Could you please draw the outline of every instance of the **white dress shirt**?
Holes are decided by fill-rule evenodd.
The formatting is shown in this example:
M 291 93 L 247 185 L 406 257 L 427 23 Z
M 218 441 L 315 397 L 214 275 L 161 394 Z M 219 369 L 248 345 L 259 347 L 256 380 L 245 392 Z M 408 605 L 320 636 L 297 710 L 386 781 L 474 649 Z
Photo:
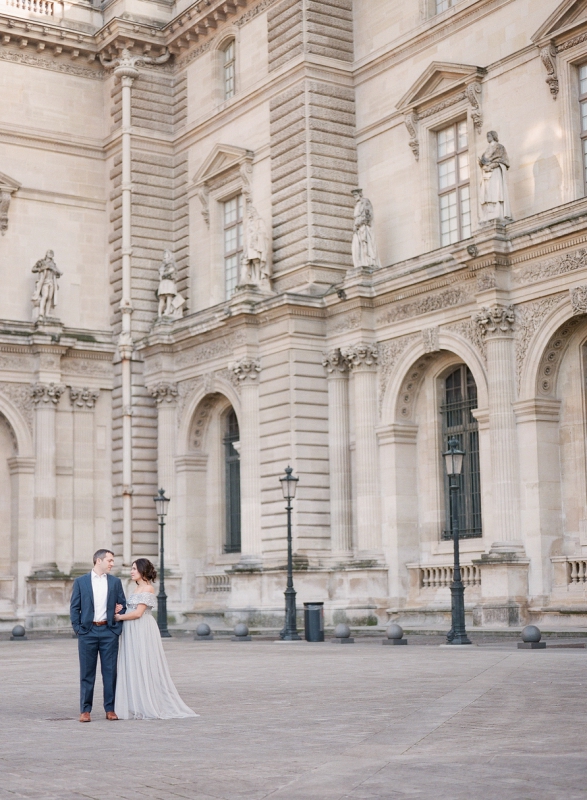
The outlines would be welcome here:
M 92 582 L 92 587 L 94 603 L 94 622 L 100 622 L 107 620 L 107 597 L 108 591 L 107 574 L 99 575 L 92 570 L 91 574 Z

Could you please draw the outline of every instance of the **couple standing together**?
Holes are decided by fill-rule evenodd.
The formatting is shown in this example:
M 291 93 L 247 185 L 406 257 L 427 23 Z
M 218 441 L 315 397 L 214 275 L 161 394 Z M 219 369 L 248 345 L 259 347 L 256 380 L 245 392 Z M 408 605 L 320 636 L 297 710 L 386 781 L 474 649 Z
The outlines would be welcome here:
M 156 579 L 156 570 L 149 560 L 140 558 L 133 562 L 130 575 L 139 589 L 126 600 L 120 579 L 109 574 L 115 562 L 113 553 L 105 548 L 94 553 L 92 571 L 75 580 L 71 599 L 70 616 L 73 628 L 78 638 L 80 669 L 80 722 L 90 722 L 98 655 L 100 659 L 106 716 L 107 720 L 128 719 L 166 719 L 198 716 L 181 699 L 171 679 L 158 628 L 151 612 L 156 605 L 153 583 Z

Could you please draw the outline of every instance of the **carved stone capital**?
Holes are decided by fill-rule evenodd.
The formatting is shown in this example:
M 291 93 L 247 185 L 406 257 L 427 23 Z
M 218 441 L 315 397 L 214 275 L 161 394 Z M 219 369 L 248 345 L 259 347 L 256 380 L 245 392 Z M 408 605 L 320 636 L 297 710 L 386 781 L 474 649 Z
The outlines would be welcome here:
M 80 409 L 82 408 L 93 409 L 99 396 L 99 390 L 91 390 L 87 387 L 79 388 L 70 387 L 69 390 L 71 406 L 75 409 Z
M 245 357 L 230 365 L 230 369 L 232 373 L 234 382 L 240 385 L 254 383 L 257 379 L 261 371 L 260 361 L 253 358 Z
M 328 375 L 335 376 L 347 374 L 349 370 L 350 366 L 347 358 L 344 356 L 339 348 L 336 348 L 324 355 L 322 363 L 325 368 Z
M 159 383 L 149 388 L 149 392 L 155 399 L 158 406 L 164 402 L 169 403 L 174 402 L 178 395 L 178 388 L 177 383 L 167 382 L 159 382 Z
M 573 313 L 575 315 L 587 314 L 587 285 L 580 285 L 582 286 L 575 287 L 569 290 Z
M 502 305 L 496 304 L 491 307 L 484 307 L 473 317 L 474 321 L 479 327 L 483 335 L 487 337 L 509 335 L 513 334 L 515 321 L 514 305 Z
M 363 343 L 347 348 L 341 351 L 342 355 L 348 362 L 350 368 L 356 371 L 360 370 L 376 368 L 379 354 L 377 344 L 375 343 Z
M 33 403 L 38 407 L 44 404 L 50 404 L 57 405 L 61 396 L 65 390 L 66 387 L 64 385 L 52 383 L 48 384 L 37 383 L 36 383 L 31 386 L 31 395 Z

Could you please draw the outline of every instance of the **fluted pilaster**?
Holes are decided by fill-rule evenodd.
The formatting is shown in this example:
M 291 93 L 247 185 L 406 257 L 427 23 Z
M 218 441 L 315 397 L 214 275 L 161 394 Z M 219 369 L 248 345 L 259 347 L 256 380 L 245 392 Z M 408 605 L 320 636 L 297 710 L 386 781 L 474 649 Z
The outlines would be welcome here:
M 168 382 L 161 382 L 149 388 L 149 392 L 156 399 L 158 419 L 157 437 L 157 465 L 158 487 L 163 488 L 170 500 L 165 532 L 166 567 L 172 568 L 177 565 L 178 559 L 177 534 L 177 492 L 175 468 L 176 416 L 176 400 L 178 393 L 177 384 Z
M 330 513 L 331 547 L 333 554 L 349 553 L 352 549 L 351 475 L 348 383 L 349 363 L 338 348 L 324 356 L 323 362 L 328 378 L 328 412 L 329 426 L 328 430 L 330 483 Z
M 377 421 L 376 378 L 378 354 L 377 345 L 373 343 L 355 345 L 341 351 L 343 356 L 348 362 L 353 375 L 355 422 L 356 503 L 357 549 L 365 555 L 369 554 L 378 555 L 381 549 L 379 475 L 377 440 L 375 430 Z

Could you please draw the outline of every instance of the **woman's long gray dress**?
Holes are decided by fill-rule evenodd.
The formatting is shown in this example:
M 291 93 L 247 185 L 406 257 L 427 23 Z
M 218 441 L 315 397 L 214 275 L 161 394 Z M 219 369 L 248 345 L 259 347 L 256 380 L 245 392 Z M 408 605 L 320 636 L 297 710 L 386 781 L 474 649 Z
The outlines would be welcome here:
M 131 595 L 127 602 L 128 610 L 135 610 L 139 604 L 144 604 L 148 607 L 139 619 L 125 621 L 120 638 L 118 661 L 118 671 L 115 702 L 115 712 L 120 719 L 166 719 L 199 716 L 182 701 L 172 681 L 163 648 L 160 633 L 156 622 L 152 615 L 152 610 L 156 605 L 156 598 L 152 593 L 144 592 Z

